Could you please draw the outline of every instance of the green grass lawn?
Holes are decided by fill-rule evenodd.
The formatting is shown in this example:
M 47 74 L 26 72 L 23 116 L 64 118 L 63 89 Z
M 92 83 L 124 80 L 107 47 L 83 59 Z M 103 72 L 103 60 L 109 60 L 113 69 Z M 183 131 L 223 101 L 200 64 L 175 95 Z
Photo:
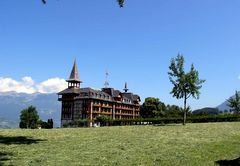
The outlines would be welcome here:
M 185 126 L 179 125 L 157 126 L 136 126 L 114 127 L 92 128 L 66 129 L 38 130 L 23 130 L 19 129 L 9 130 L 0 130 L 0 165 L 125 165 L 161 165 L 165 166 L 169 165 L 176 166 L 189 165 L 198 166 L 215 165 L 215 161 L 227 159 L 234 159 L 240 157 L 240 121 L 233 123 L 216 123 L 194 124 L 188 124 Z

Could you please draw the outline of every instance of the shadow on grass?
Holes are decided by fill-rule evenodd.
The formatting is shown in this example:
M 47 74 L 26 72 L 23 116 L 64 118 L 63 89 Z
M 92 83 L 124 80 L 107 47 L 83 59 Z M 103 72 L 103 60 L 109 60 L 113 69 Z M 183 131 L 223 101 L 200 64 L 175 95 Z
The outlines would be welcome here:
M 31 137 L 19 136 L 9 137 L 11 136 L 6 137 L 4 136 L 0 136 L 0 144 L 4 144 L 8 145 L 13 144 L 28 144 L 26 145 L 35 144 L 43 141 L 47 141 L 45 140 L 38 139 L 34 139 Z
M 12 153 L 0 152 L 0 166 L 2 166 L 4 161 L 10 160 L 9 157 L 14 155 Z
M 240 166 L 240 156 L 239 158 L 231 160 L 221 160 L 214 162 L 220 166 Z

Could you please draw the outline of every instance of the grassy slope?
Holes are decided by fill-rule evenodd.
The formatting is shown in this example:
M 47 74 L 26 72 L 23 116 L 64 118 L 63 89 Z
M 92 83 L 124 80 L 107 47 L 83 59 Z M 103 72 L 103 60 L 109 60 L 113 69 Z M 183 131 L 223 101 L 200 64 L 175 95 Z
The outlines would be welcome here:
M 225 159 L 232 159 L 240 157 L 240 122 L 236 123 L 220 123 L 198 124 L 189 124 L 185 126 L 178 125 L 174 126 L 138 126 L 116 127 L 94 128 L 72 129 L 34 130 L 0 130 L 0 164 L 26 165 L 165 165 L 214 165 L 214 161 Z M 16 136 L 23 136 L 28 138 L 25 141 L 17 142 L 19 138 L 13 138 Z M 12 137 L 11 141 L 6 141 L 6 137 Z

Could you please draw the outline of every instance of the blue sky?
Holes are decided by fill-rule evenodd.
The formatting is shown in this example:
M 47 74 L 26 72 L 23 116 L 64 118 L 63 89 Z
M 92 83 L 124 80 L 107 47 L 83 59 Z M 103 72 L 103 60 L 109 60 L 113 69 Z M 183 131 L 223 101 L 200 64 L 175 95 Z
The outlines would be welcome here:
M 37 84 L 52 78 L 68 78 L 75 57 L 77 60 L 80 76 L 83 81 L 82 87 L 103 87 L 106 69 L 110 72 L 109 81 L 111 86 L 118 89 L 122 89 L 126 80 L 132 92 L 137 93 L 143 98 L 150 96 L 158 97 L 164 103 L 182 105 L 182 101 L 171 97 L 169 93 L 172 87 L 167 74 L 171 58 L 176 57 L 179 52 L 185 56 L 186 68 L 188 71 L 192 62 L 200 73 L 200 78 L 207 79 L 201 90 L 200 100 L 189 100 L 190 106 L 194 109 L 209 106 L 214 107 L 220 104 L 240 88 L 240 71 L 239 67 L 240 57 L 240 9 L 240 0 L 229 1 L 223 0 L 153 0 L 149 1 L 127 0 L 124 8 L 119 8 L 115 0 L 70 0 L 48 0 L 47 5 L 43 5 L 40 0 L 30 1 L 8 1 L 1 0 L 0 5 L 0 79 L 10 78 L 19 82 L 23 77 L 30 76 Z

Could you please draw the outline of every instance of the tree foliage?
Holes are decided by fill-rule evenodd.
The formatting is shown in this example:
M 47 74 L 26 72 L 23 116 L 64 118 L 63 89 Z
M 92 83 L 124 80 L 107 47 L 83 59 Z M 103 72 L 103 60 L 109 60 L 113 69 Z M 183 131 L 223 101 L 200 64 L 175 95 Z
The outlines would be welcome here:
M 182 108 L 178 107 L 180 106 L 172 105 L 167 105 L 165 110 L 164 111 L 164 117 L 181 117 L 182 115 L 182 110 L 183 112 Z
M 37 128 L 38 123 L 39 119 L 39 116 L 37 111 L 35 107 L 31 106 L 21 111 L 20 120 L 20 122 L 19 127 L 22 128 L 29 128 L 34 129 L 32 128 Z
M 48 129 L 52 129 L 53 127 L 53 119 L 48 119 L 47 122 L 41 120 L 37 123 L 42 127 L 40 128 Z
M 99 115 L 101 116 L 97 116 L 96 119 L 97 122 L 100 122 L 101 126 L 106 126 L 108 121 L 112 118 L 109 116 L 103 115 Z
M 196 98 L 194 99 L 199 99 L 200 91 L 199 92 L 200 88 L 201 90 L 202 84 L 206 81 L 204 80 L 199 79 L 199 75 L 193 64 L 192 63 L 190 71 L 186 73 L 184 69 L 184 56 L 179 54 L 177 57 L 172 59 L 169 67 L 170 71 L 168 72 L 170 81 L 173 85 L 173 88 L 171 92 L 169 93 L 171 94 L 178 99 L 184 99 L 183 119 L 183 122 L 184 126 L 186 122 L 187 106 L 187 99 L 191 97 Z
M 120 7 L 123 7 L 124 5 L 124 0 L 117 0 L 118 3 Z
M 179 107 L 175 105 L 167 105 L 163 102 L 162 102 L 157 98 L 151 97 L 147 97 L 149 98 L 146 98 L 142 106 L 141 107 L 140 114 L 142 118 L 152 118 L 169 117 L 180 117 L 182 114 L 182 109 Z
M 236 90 L 235 95 L 236 96 L 229 98 L 231 99 L 226 100 L 228 101 L 228 105 L 231 109 L 232 107 L 232 110 L 236 113 L 240 113 L 240 97 L 238 92 Z
M 117 2 L 119 5 L 119 7 L 123 7 L 124 5 L 124 0 L 117 0 Z M 42 3 L 45 4 L 48 2 L 46 0 L 42 0 Z
M 147 97 L 149 98 L 146 98 L 141 108 L 141 113 L 140 111 L 141 117 L 146 118 L 161 117 L 163 114 L 163 109 L 166 109 L 163 107 L 165 107 L 164 103 L 160 102 L 161 101 L 157 98 L 151 97 Z

